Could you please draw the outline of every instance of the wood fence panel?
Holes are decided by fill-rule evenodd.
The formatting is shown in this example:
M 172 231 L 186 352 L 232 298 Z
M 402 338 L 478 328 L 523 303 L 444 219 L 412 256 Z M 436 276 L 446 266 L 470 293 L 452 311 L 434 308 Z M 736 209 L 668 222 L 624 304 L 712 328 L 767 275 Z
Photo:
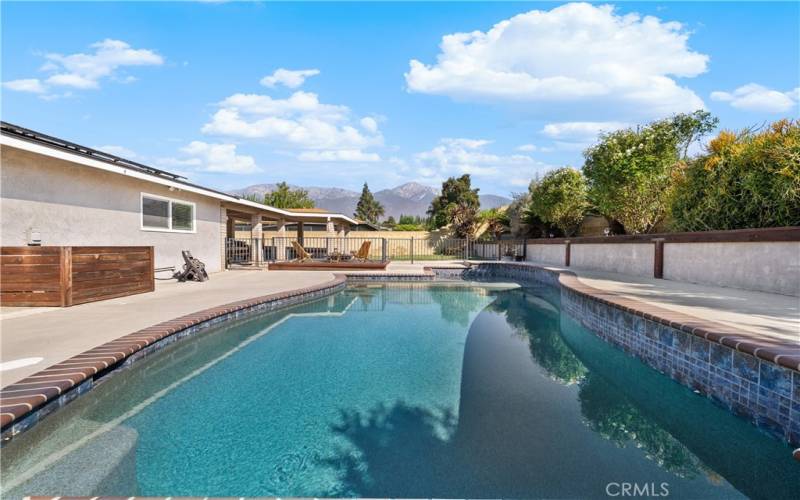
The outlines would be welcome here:
M 0 251 L 0 304 L 7 306 L 67 306 L 152 291 L 155 287 L 154 270 L 154 247 L 95 247 L 3 247 Z
M 147 292 L 154 290 L 153 251 L 152 247 L 72 247 L 72 303 L 77 304 Z
M 61 271 L 61 247 L 1 247 L 0 252 L 0 304 L 7 306 L 62 306 L 62 289 L 60 281 Z

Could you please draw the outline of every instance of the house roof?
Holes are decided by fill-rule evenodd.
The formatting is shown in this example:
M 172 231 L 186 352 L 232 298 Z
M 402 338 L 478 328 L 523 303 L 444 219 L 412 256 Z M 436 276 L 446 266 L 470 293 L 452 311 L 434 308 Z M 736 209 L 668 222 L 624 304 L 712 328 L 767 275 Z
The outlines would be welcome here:
M 300 221 L 304 219 L 325 217 L 346 221 L 352 224 L 357 224 L 356 220 L 345 215 L 316 209 L 312 212 L 301 209 L 285 210 L 255 202 L 227 193 L 188 182 L 185 177 L 101 151 L 74 143 L 2 121 L 0 125 L 0 144 L 72 162 L 102 170 L 116 173 L 167 186 L 181 189 L 249 208 L 273 213 L 280 216 Z

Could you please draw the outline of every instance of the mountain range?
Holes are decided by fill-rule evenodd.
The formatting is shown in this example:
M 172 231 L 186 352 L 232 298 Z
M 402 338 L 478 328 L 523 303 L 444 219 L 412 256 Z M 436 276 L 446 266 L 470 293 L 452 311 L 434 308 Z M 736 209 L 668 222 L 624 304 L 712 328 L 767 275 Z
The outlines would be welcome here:
M 393 188 L 381 190 L 373 193 L 375 198 L 384 206 L 386 218 L 392 216 L 398 219 L 400 215 L 425 216 L 432 200 L 440 193 L 438 189 L 415 182 L 409 182 Z M 361 192 L 338 188 L 290 186 L 294 189 L 301 188 L 307 190 L 311 199 L 315 202 L 316 206 L 337 213 L 353 215 Z M 276 188 L 276 184 L 257 184 L 230 191 L 233 194 L 241 196 L 254 194 L 260 197 Z M 480 196 L 481 209 L 497 208 L 509 204 L 511 199 L 501 196 L 488 194 Z

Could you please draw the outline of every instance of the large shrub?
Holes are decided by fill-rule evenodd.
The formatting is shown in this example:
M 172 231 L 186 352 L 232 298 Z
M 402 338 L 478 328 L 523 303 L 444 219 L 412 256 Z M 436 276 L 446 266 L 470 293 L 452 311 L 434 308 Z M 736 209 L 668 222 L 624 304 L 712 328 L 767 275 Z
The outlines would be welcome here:
M 486 226 L 486 232 L 495 239 L 499 240 L 502 234 L 509 229 L 510 220 L 505 210 L 500 208 L 494 208 L 480 211 L 478 221 Z
M 698 111 L 691 114 L 679 114 L 667 119 L 656 121 L 642 127 L 627 129 L 601 135 L 600 142 L 583 153 L 586 159 L 583 171 L 589 185 L 590 198 L 599 211 L 608 218 L 619 221 L 628 233 L 641 233 L 650 231 L 663 220 L 667 212 L 674 167 L 685 157 L 690 144 L 715 127 L 717 120 L 704 111 Z
M 746 130 L 737 134 L 725 130 L 709 143 L 706 154 L 697 157 L 676 173 L 676 185 L 671 203 L 671 225 L 674 230 L 685 231 L 769 227 L 800 225 L 800 125 L 797 121 L 781 120 L 760 132 Z
M 531 213 L 542 221 L 558 227 L 565 235 L 570 236 L 576 232 L 589 206 L 587 194 L 587 182 L 579 170 L 568 167 L 548 172 L 540 181 L 531 183 L 530 190 L 530 202 L 529 209 Z

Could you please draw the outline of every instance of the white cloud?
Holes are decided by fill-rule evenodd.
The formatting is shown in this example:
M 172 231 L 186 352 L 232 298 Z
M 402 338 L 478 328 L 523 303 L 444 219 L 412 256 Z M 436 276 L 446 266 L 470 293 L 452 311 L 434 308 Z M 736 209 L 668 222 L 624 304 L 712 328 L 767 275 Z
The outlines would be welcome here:
M 364 129 L 371 133 L 376 133 L 378 130 L 378 123 L 374 118 L 370 117 L 365 117 L 360 120 L 361 125 Z
M 556 123 L 549 123 L 544 126 L 542 133 L 549 138 L 567 142 L 582 143 L 589 143 L 594 141 L 601 132 L 612 132 L 630 126 L 629 124 L 621 122 L 560 122 Z
M 308 161 L 324 161 L 312 158 L 340 158 L 344 161 L 372 161 L 366 159 L 376 157 L 362 151 L 366 148 L 383 145 L 383 139 L 376 120 L 370 116 L 355 120 L 348 106 L 325 104 L 320 102 L 317 94 L 297 90 L 289 98 L 279 99 L 259 94 L 233 94 L 219 103 L 219 108 L 202 128 L 202 133 L 255 140 L 259 140 L 291 149 L 303 151 L 320 151 L 321 153 L 302 157 Z M 347 160 L 347 158 L 361 158 L 358 160 Z
M 693 77 L 706 71 L 709 56 L 690 50 L 687 44 L 689 34 L 680 23 L 662 21 L 654 16 L 618 15 L 610 5 L 595 6 L 587 3 L 571 3 L 546 11 L 534 10 L 497 23 L 487 32 L 456 33 L 444 36 L 440 46 L 441 51 L 433 65 L 411 59 L 409 71 L 405 74 L 408 91 L 444 95 L 459 99 L 501 102 L 528 102 L 532 111 L 545 112 L 548 104 L 564 110 L 567 105 L 588 110 L 595 106 L 638 117 L 655 117 L 704 107 L 702 100 L 690 89 L 678 85 L 673 77 Z
M 253 157 L 246 155 L 238 155 L 236 151 L 237 147 L 235 144 L 212 144 L 200 141 L 192 141 L 180 151 L 188 157 L 179 159 L 171 158 L 160 159 L 159 164 L 166 166 L 187 167 L 196 171 L 237 174 L 248 174 L 260 171 Z
M 127 75 L 117 75 L 117 70 L 124 67 L 135 66 L 162 65 L 164 61 L 162 56 L 151 50 L 145 49 L 135 49 L 125 42 L 117 40 L 107 39 L 91 45 L 93 53 L 78 53 L 67 55 L 49 53 L 44 55 L 46 61 L 40 70 L 52 74 L 42 81 L 38 79 L 27 79 L 5 82 L 4 86 L 9 89 L 43 94 L 53 87 L 69 87 L 79 89 L 98 89 L 103 78 L 112 78 L 117 81 L 128 83 L 134 77 Z
M 33 79 L 22 79 L 4 82 L 2 86 L 14 91 L 27 92 L 40 94 L 46 92 L 46 88 L 42 84 L 40 80 L 35 78 Z
M 317 69 L 297 70 L 288 70 L 283 68 L 279 68 L 272 74 L 261 79 L 260 83 L 265 86 L 273 88 L 278 85 L 282 85 L 293 89 L 301 86 L 307 78 L 317 75 L 321 72 Z
M 302 161 L 319 162 L 373 162 L 380 161 L 380 156 L 375 153 L 367 153 L 357 149 L 347 149 L 343 150 L 307 151 L 300 153 L 297 158 Z
M 132 160 L 136 158 L 137 154 L 133 151 L 129 149 L 122 146 L 114 145 L 106 145 L 95 147 L 94 149 L 117 156 Z
M 484 150 L 491 141 L 459 138 L 446 138 L 440 140 L 439 144 L 429 151 L 419 153 L 414 156 L 417 166 L 417 172 L 420 176 L 435 180 L 443 179 L 449 176 L 468 174 L 478 178 L 484 177 L 496 180 L 498 176 L 508 179 L 519 178 L 535 170 L 542 169 L 548 166 L 526 155 L 498 155 L 489 153 Z
M 791 110 L 798 112 L 798 101 L 800 101 L 800 87 L 786 92 L 782 92 L 768 88 L 758 84 L 751 83 L 742 86 L 731 92 L 716 91 L 711 93 L 711 99 L 730 103 L 732 107 L 748 111 L 775 113 L 787 112 Z
M 537 146 L 533 144 L 524 144 L 519 146 L 515 149 L 518 151 L 527 152 L 533 152 L 538 150 Z

